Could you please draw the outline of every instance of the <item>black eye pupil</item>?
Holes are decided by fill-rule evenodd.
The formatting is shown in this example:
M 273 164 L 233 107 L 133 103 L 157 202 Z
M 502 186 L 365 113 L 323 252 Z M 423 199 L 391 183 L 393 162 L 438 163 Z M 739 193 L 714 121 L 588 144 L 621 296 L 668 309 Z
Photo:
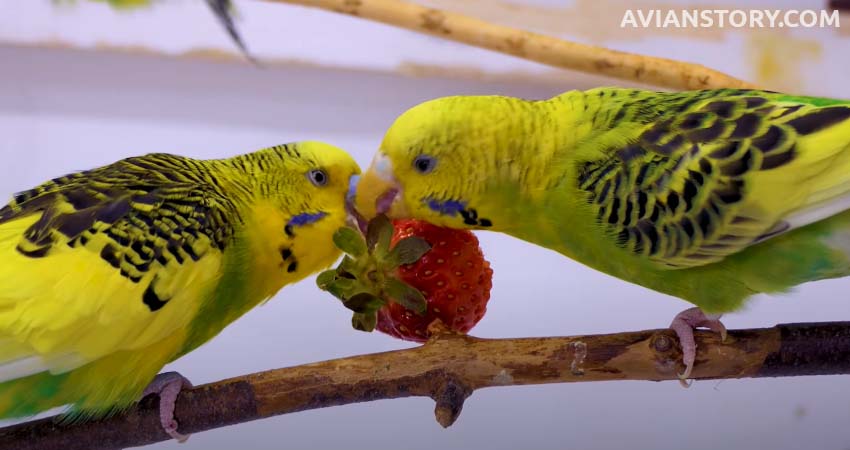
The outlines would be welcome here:
M 312 170 L 309 175 L 311 180 L 314 184 L 318 186 L 322 186 L 326 184 L 327 180 L 327 175 L 321 170 Z
M 433 169 L 434 161 L 433 159 L 427 156 L 421 156 L 416 158 L 414 162 L 414 166 L 419 172 L 424 174 L 429 172 Z

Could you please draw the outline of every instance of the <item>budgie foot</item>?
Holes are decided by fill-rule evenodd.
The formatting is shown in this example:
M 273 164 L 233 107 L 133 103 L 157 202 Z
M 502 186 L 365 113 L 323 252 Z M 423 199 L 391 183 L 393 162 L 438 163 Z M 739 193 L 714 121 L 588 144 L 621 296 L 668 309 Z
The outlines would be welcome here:
M 696 307 L 686 310 L 676 315 L 671 324 L 670 328 L 675 331 L 679 339 L 683 354 L 683 362 L 686 368 L 684 372 L 679 375 L 680 383 L 685 387 L 689 386 L 686 380 L 690 377 L 695 362 L 696 350 L 696 344 L 693 331 L 696 328 L 707 328 L 721 335 L 721 341 L 725 341 L 727 332 L 725 327 L 720 320 L 721 315 L 705 314 L 700 308 Z
M 151 394 L 157 394 L 160 399 L 160 418 L 162 426 L 165 432 L 180 443 L 186 442 L 190 436 L 177 432 L 178 424 L 174 417 L 176 402 L 179 393 L 184 389 L 191 389 L 193 386 L 191 382 L 177 372 L 168 372 L 157 375 L 144 391 L 141 398 L 143 398 Z

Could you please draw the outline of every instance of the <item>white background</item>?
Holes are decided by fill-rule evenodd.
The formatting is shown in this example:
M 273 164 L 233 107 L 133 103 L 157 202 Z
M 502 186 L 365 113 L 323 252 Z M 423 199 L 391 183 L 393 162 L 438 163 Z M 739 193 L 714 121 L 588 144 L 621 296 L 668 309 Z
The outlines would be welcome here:
M 149 152 L 168 152 L 203 158 L 228 156 L 280 143 L 306 139 L 322 139 L 348 149 L 365 168 L 392 118 L 420 101 L 443 95 L 489 93 L 544 98 L 572 88 L 586 88 L 613 81 L 575 76 L 514 59 L 351 19 L 304 9 L 247 2 L 238 3 L 245 37 L 261 57 L 300 60 L 298 64 L 272 64 L 261 70 L 247 64 L 69 49 L 139 45 L 175 55 L 200 47 L 230 51 L 229 42 L 199 1 L 159 6 L 156 11 L 116 14 L 103 5 L 82 5 L 57 11 L 44 1 L 0 0 L 0 79 L 0 193 L 6 196 L 54 176 Z M 456 425 L 445 431 L 433 420 L 433 403 L 426 399 L 393 400 L 300 413 L 195 435 L 187 444 L 164 443 L 154 448 L 173 449 L 373 448 L 600 449 L 626 447 L 633 449 L 850 449 L 850 377 L 804 377 L 790 379 L 697 382 L 687 391 L 674 382 L 614 382 L 491 389 L 474 393 Z M 482 245 L 496 272 L 489 313 L 473 333 L 482 338 L 590 334 L 663 327 L 688 304 L 602 275 L 551 252 L 499 235 L 481 232 Z M 208 344 L 166 368 L 179 371 L 198 384 L 262 370 L 405 347 L 404 343 L 379 334 L 365 334 L 349 329 L 349 314 L 331 297 L 318 291 L 311 279 L 284 289 L 275 299 L 245 316 Z M 729 328 L 770 326 L 779 322 L 850 320 L 847 295 L 850 279 L 803 285 L 795 293 L 778 298 L 756 297 L 745 311 L 725 317 Z M 747 31 L 731 31 L 714 40 L 680 37 L 612 40 L 612 46 L 698 61 L 752 80 L 759 72 L 746 52 Z M 805 64 L 782 60 L 782 70 L 797 70 L 797 91 L 849 98 L 847 50 L 849 41 L 834 30 L 809 30 L 799 39 L 818 42 L 817 57 Z M 491 81 L 445 76 L 415 78 L 395 71 L 409 60 L 446 67 L 477 67 Z M 613 7 L 605 26 L 616 26 L 623 12 Z M 559 1 L 534 2 L 560 8 Z M 534 84 L 535 73 L 547 81 Z

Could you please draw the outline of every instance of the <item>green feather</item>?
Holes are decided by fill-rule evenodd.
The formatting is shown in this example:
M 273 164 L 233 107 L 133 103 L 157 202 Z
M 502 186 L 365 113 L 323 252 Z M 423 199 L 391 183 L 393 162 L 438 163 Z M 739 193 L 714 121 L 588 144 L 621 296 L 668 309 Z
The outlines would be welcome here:
M 628 89 L 602 88 L 584 92 L 573 91 L 546 101 L 531 102 L 504 97 L 450 97 L 421 104 L 402 115 L 388 132 L 382 145 L 403 195 L 404 209 L 413 216 L 452 227 L 471 227 L 463 218 L 427 207 L 449 201 L 460 202 L 478 217 L 486 217 L 494 229 L 551 249 L 613 276 L 690 301 L 710 313 L 738 309 L 745 299 L 759 292 L 781 292 L 801 283 L 850 274 L 850 202 L 850 102 L 761 91 L 727 89 L 672 93 Z M 415 173 L 413 162 L 422 153 L 437 159 L 436 169 L 427 174 Z M 389 177 L 365 174 L 361 191 L 374 192 L 370 184 Z

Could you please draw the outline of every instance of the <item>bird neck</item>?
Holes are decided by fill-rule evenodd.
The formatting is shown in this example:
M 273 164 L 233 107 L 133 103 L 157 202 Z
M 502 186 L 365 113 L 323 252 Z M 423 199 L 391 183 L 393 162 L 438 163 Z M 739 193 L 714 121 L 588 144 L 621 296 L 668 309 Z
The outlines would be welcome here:
M 542 102 L 534 102 L 534 113 L 527 118 L 528 122 L 522 125 L 524 140 L 521 147 L 511 152 L 512 157 L 503 157 L 506 162 L 498 182 L 492 183 L 487 194 L 482 198 L 499 199 L 497 203 L 481 209 L 494 211 L 494 229 L 559 252 L 569 257 L 582 261 L 591 260 L 597 250 L 584 240 L 598 233 L 595 217 L 589 217 L 585 194 L 577 190 L 578 164 L 587 155 L 588 149 L 596 149 L 596 142 L 606 142 L 611 134 L 611 122 L 604 113 L 604 106 L 597 96 L 578 91 L 572 91 Z
M 563 191 L 574 184 L 574 149 L 591 131 L 582 116 L 584 109 L 584 94 L 575 90 L 546 101 L 526 102 L 529 109 L 523 114 L 516 114 L 517 122 L 501 127 L 505 134 L 495 141 L 501 144 L 494 150 L 494 163 L 497 175 L 488 181 L 478 203 L 494 217 L 494 230 L 511 233 L 529 227 L 529 222 L 538 220 L 529 212 L 545 206 L 552 198 L 550 194 L 554 191 Z M 486 205 L 487 199 L 499 199 L 492 205 Z

